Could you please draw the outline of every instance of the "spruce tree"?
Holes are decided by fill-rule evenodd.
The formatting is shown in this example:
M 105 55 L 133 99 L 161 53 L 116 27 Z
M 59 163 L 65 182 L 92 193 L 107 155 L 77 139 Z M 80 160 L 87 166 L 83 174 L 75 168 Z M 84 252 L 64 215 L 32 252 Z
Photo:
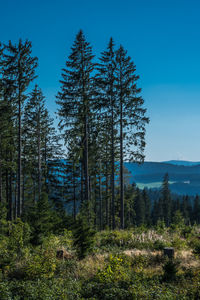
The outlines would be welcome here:
M 116 81 L 116 74 L 115 76 L 116 65 L 114 45 L 113 39 L 111 37 L 107 49 L 102 53 L 100 58 L 100 62 L 97 69 L 96 82 L 100 96 L 101 100 L 101 110 L 104 115 L 106 126 L 103 128 L 106 130 L 109 137 L 109 142 L 107 139 L 106 141 L 109 153 L 110 153 L 111 173 L 110 179 L 111 185 L 111 207 L 112 225 L 112 229 L 115 229 L 115 179 L 116 157 L 117 130 L 116 127 L 117 108 L 116 95 L 116 87 L 115 89 Z
M 13 81 L 11 76 L 5 76 L 5 68 L 9 66 L 6 64 L 6 60 L 4 56 L 5 46 L 0 49 L 0 111 L 0 200 L 4 199 L 7 204 L 8 212 L 7 219 L 11 220 L 13 216 L 13 207 L 12 203 L 14 174 L 16 171 L 16 165 L 15 161 L 16 157 L 16 121 L 15 123 L 16 115 L 16 108 L 14 102 L 14 92 Z
M 151 202 L 146 189 L 143 189 L 142 194 L 144 200 L 145 208 L 145 225 L 146 223 L 149 227 L 151 224 Z
M 26 210 L 39 200 L 42 190 L 47 192 L 51 201 L 58 207 L 58 202 L 62 201 L 64 203 L 63 199 L 60 199 L 62 191 L 62 184 L 59 177 L 60 177 L 61 162 L 60 160 L 62 148 L 59 142 L 59 137 L 53 125 L 54 120 L 50 117 L 45 105 L 45 99 L 41 90 L 36 84 L 33 91 L 30 93 L 24 109 L 24 116 L 22 121 L 23 127 L 23 134 L 22 143 L 23 149 L 22 153 L 23 165 L 23 205 Z
M 136 193 L 136 188 L 134 184 L 130 185 L 130 184 L 127 186 L 125 186 L 124 197 L 125 199 L 124 204 L 125 222 L 125 228 L 128 228 L 134 225 L 135 213 L 135 209 L 134 209 Z
M 42 150 L 44 147 L 44 143 L 46 130 L 45 125 L 46 127 L 46 114 L 47 114 L 45 106 L 45 102 L 44 97 L 41 90 L 36 84 L 34 90 L 31 92 L 25 107 L 25 112 L 23 120 L 24 148 L 24 153 L 27 158 L 27 163 L 31 163 L 32 167 L 31 171 L 33 178 L 37 183 L 37 198 L 39 199 L 41 193 L 42 187 Z
M 172 203 L 170 190 L 169 187 L 169 176 L 167 172 L 164 176 L 162 186 L 162 197 L 163 215 L 166 226 L 169 226 L 171 221 L 171 207 Z
M 3 74 L 6 80 L 11 82 L 12 90 L 15 96 L 15 102 L 17 107 L 18 145 L 18 158 L 17 183 L 17 215 L 21 217 L 22 211 L 21 186 L 21 175 L 22 167 L 21 163 L 22 147 L 22 128 L 21 124 L 22 112 L 22 107 L 25 100 L 27 96 L 25 93 L 31 81 L 33 81 L 35 77 L 35 69 L 37 66 L 37 58 L 31 56 L 32 48 L 31 42 L 27 40 L 24 42 L 20 39 L 17 45 L 13 44 L 9 40 L 9 44 L 5 46 L 3 57 L 4 62 L 3 65 Z
M 197 222 L 195 223 L 200 224 L 200 200 L 198 195 L 196 195 L 194 200 L 193 211 L 193 222 Z
M 143 98 L 139 95 L 141 90 L 136 84 L 139 77 L 135 74 L 136 68 L 133 62 L 130 57 L 122 46 L 116 51 L 116 89 L 118 98 L 119 116 L 120 138 L 120 197 L 121 207 L 120 212 L 121 228 L 124 229 L 124 180 L 123 175 L 124 161 L 124 157 L 132 161 L 142 162 L 144 159 L 145 135 L 145 125 L 150 120 L 145 116 L 146 110 L 143 106 L 144 102 Z
M 38 245 L 42 244 L 43 239 L 50 233 L 52 232 L 53 228 L 53 212 L 50 204 L 48 199 L 48 195 L 44 192 L 42 192 L 40 198 L 32 209 L 29 209 L 28 214 L 27 212 L 26 218 L 32 229 L 32 236 L 31 241 L 34 245 Z
M 58 112 L 60 117 L 60 122 L 59 127 L 64 130 L 64 136 L 66 144 L 73 141 L 78 138 L 79 150 L 79 157 L 81 161 L 84 178 L 84 200 L 87 206 L 90 198 L 89 193 L 89 151 L 88 147 L 91 122 L 93 115 L 93 96 L 94 92 L 93 83 L 93 77 L 92 75 L 94 68 L 92 49 L 90 45 L 86 40 L 82 30 L 80 30 L 71 49 L 71 53 L 66 63 L 66 67 L 62 71 L 61 89 L 57 96 L 57 103 L 60 107 Z
M 143 224 L 144 224 L 145 220 L 145 203 L 142 195 L 139 189 L 137 187 L 136 192 L 136 194 L 134 207 L 135 211 L 135 222 L 137 226 L 139 226 Z
M 79 259 L 83 259 L 86 255 L 92 251 L 94 243 L 94 239 L 95 231 L 90 228 L 90 227 L 84 218 L 81 218 L 79 217 L 74 224 L 73 232 L 74 240 L 74 245 L 77 250 L 77 254 Z
M 190 224 L 190 220 L 192 220 L 192 208 L 190 199 L 188 195 L 184 195 L 186 196 L 183 196 L 181 207 L 181 211 L 183 216 L 185 220 L 185 222 L 188 226 Z

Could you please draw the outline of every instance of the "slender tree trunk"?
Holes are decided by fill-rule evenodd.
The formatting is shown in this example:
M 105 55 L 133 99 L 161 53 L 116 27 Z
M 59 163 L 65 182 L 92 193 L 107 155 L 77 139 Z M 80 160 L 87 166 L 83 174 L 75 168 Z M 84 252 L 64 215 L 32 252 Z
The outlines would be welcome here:
M 1 158 L 0 161 L 0 202 L 1 204 L 3 199 L 2 194 L 2 167 Z
M 9 179 L 8 174 L 8 170 L 6 167 L 6 175 L 5 173 L 6 177 L 6 205 L 8 209 L 9 201 Z
M 110 210 L 109 219 L 109 228 L 112 229 L 112 195 L 110 196 L 109 207 L 109 212 Z M 109 180 L 110 178 L 109 182 L 110 180 L 110 192 L 111 190 L 111 183 L 112 185 L 111 180 L 111 174 Z
M 40 116 L 39 114 L 38 127 L 38 199 L 40 199 L 41 191 L 41 136 L 40 121 Z M 40 115 L 40 112 L 39 113 Z
M 75 178 L 75 174 L 74 163 L 73 165 L 73 218 L 75 221 L 76 217 L 76 185 Z
M 97 182 L 96 173 L 94 177 L 93 183 L 94 189 L 93 187 L 94 195 L 94 225 L 95 229 L 97 229 L 98 221 L 98 212 L 97 208 L 98 204 L 97 202 L 98 196 L 97 186 Z
M 122 98 L 120 101 L 120 207 L 121 205 L 120 214 L 120 225 L 121 229 L 124 229 L 124 183 L 123 166 L 123 109 Z
M 1 148 L 2 150 L 1 146 L 2 148 L 1 139 L 1 135 L 0 137 L 0 203 L 2 203 L 3 199 L 3 193 L 2 178 L 2 161 L 3 157 L 2 159 L 2 153 Z
M 25 199 L 25 178 L 24 169 L 23 167 L 23 172 L 22 187 L 22 213 L 24 211 Z
M 102 189 L 101 174 L 101 160 L 100 163 L 100 169 L 99 173 L 100 171 L 99 176 L 99 194 L 100 208 L 100 230 L 102 230 L 102 226 L 103 222 L 101 221 L 103 221 L 102 212 Z
M 14 192 L 15 200 L 14 198 L 15 202 L 15 211 L 14 218 L 16 221 L 17 217 L 17 193 L 18 195 L 17 188 L 17 182 L 16 180 L 15 187 L 15 194 Z
M 85 171 L 84 169 L 85 173 L 85 200 L 88 206 L 89 198 L 89 180 L 88 163 L 88 118 L 86 114 L 85 119 L 85 134 L 84 149 L 84 153 Z
M 80 194 L 81 198 L 81 207 L 83 204 L 83 200 L 84 186 L 84 175 L 83 164 L 83 160 L 81 160 L 81 196 Z
M 9 182 L 9 198 L 8 209 L 8 213 L 7 217 L 9 221 L 10 219 L 10 222 L 13 218 L 13 205 L 12 200 L 13 194 L 12 187 L 12 183 L 13 179 L 12 181 L 13 176 L 12 174 L 12 170 L 10 171 Z
M 106 203 L 106 225 L 109 226 L 109 206 L 108 191 L 108 165 L 106 161 L 106 175 L 105 173 L 106 181 L 106 187 L 105 191 Z
M 18 104 L 18 178 L 17 182 L 18 187 L 17 189 L 18 193 L 17 200 L 17 216 L 20 217 L 22 212 L 21 194 L 21 92 L 19 87 Z
M 111 175 L 111 184 L 112 204 L 112 229 L 115 229 L 115 168 L 114 151 L 114 112 L 113 103 L 113 99 L 111 99 L 112 110 L 111 113 L 111 147 L 111 170 L 112 168 Z
M 45 176 L 44 181 L 45 187 L 47 195 L 48 193 L 49 195 L 49 189 L 47 179 L 48 175 L 48 171 L 47 156 L 47 140 L 45 136 L 45 146 L 43 147 L 45 147 L 44 151 L 45 149 L 44 154 L 44 160 L 45 164 L 44 171 L 44 178 Z
M 33 177 L 33 202 L 35 206 L 36 204 L 36 183 Z

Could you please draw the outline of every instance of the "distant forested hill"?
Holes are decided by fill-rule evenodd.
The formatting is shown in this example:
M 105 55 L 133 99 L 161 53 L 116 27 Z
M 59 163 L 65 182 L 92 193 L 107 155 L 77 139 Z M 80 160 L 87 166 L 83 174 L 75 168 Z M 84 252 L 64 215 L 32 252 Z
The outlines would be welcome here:
M 200 194 L 200 163 L 191 162 L 183 161 L 170 161 L 168 162 L 146 162 L 143 164 L 130 163 L 126 162 L 125 167 L 128 171 L 130 176 L 129 177 L 130 183 L 134 182 L 141 188 L 145 187 L 152 188 L 158 188 L 161 186 L 164 174 L 167 173 L 169 174 L 170 182 L 170 188 L 173 193 L 182 194 L 186 194 L 191 195 Z

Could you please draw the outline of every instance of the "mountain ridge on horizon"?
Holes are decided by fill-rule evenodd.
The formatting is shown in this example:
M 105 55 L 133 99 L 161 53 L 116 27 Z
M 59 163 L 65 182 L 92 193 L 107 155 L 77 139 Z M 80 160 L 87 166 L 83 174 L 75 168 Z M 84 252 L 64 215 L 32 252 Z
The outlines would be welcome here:
M 193 166 L 200 165 L 200 161 L 195 161 L 179 160 L 174 160 L 160 161 L 156 161 L 146 160 L 143 162 L 148 163 L 156 163 L 165 164 L 184 166 Z
M 145 162 L 141 164 L 126 162 L 123 164 L 128 171 L 130 183 L 136 183 L 139 188 L 145 188 L 143 187 L 152 188 L 159 188 L 161 187 L 164 175 L 167 173 L 169 174 L 169 178 L 170 190 L 175 193 L 182 194 L 186 194 L 191 195 L 200 194 L 200 162 L 177 161 L 173 161 L 157 162 Z
M 179 160 L 171 160 L 167 161 L 162 161 L 162 163 L 177 165 L 187 166 L 191 166 L 200 165 L 200 161 L 196 161 L 195 163 L 195 161 Z

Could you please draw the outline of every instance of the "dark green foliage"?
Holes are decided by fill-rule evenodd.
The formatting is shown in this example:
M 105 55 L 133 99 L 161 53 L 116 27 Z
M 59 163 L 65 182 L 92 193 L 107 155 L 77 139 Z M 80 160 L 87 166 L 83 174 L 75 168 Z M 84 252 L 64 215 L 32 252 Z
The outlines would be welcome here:
M 150 226 L 152 222 L 151 219 L 151 202 L 146 189 L 143 189 L 143 193 L 142 194 L 145 206 L 145 224 L 148 226 Z
M 5 281 L 0 284 L 0 290 L 1 300 L 9 300 L 14 299 L 25 300 L 23 299 L 32 300 L 47 300 L 52 299 L 57 300 L 66 299 L 73 300 L 80 299 L 79 295 L 81 294 L 79 292 L 80 288 L 79 284 L 75 280 L 71 280 L 68 277 L 67 280 L 60 280 L 60 278 L 56 278 L 51 280 L 39 279 L 36 281 L 27 280 L 25 281 L 15 281 L 17 280 L 9 281 Z
M 195 223 L 200 224 L 200 200 L 198 195 L 197 194 L 194 201 L 193 212 L 193 222 L 197 222 Z
M 62 70 L 61 90 L 57 96 L 57 102 L 60 106 L 59 111 L 60 121 L 59 125 L 60 129 L 64 129 L 64 139 L 70 154 L 76 149 L 74 161 L 81 161 L 83 173 L 81 180 L 82 182 L 82 188 L 84 185 L 84 192 L 82 189 L 83 198 L 85 202 L 89 202 L 89 173 L 90 151 L 89 147 L 90 133 L 92 128 L 93 112 L 93 100 L 94 90 L 92 73 L 94 68 L 92 49 L 90 45 L 86 40 L 82 30 L 80 30 L 71 49 L 71 53 L 66 63 L 66 68 Z M 80 146 L 71 148 L 71 143 Z
M 140 192 L 138 188 L 136 191 L 135 204 L 134 203 L 135 214 L 135 224 L 139 226 L 143 224 L 144 224 L 145 220 L 145 203 L 141 193 Z
M 27 220 L 31 226 L 32 230 L 32 234 L 31 241 L 34 245 L 38 245 L 42 243 L 44 237 L 51 233 L 53 230 L 53 221 L 55 221 L 53 212 L 48 200 L 48 195 L 44 192 L 42 192 L 40 198 L 37 202 L 35 206 L 31 209 L 26 217 Z
M 186 223 L 188 226 L 190 223 L 191 218 L 192 220 L 192 208 L 190 200 L 188 195 L 186 195 L 185 197 L 184 195 L 181 205 L 181 210 Z
M 156 250 L 162 250 L 166 247 L 165 243 L 161 240 L 156 240 L 154 243 L 153 248 Z
M 166 173 L 163 179 L 162 190 L 162 195 L 163 213 L 163 217 L 166 225 L 169 226 L 171 221 L 171 197 L 169 187 L 169 175 L 167 174 Z
M 10 40 L 8 45 L 5 45 L 3 53 L 3 66 L 2 71 L 3 75 L 3 79 L 5 86 L 9 88 L 12 101 L 12 103 L 15 107 L 15 112 L 17 112 L 16 124 L 17 126 L 17 190 L 16 214 L 19 218 L 22 214 L 23 207 L 22 192 L 22 134 L 22 116 L 23 104 L 27 97 L 25 93 L 28 88 L 30 84 L 35 78 L 35 69 L 37 66 L 37 57 L 32 57 L 32 46 L 31 42 L 27 40 L 24 42 L 20 39 L 17 45 L 13 44 Z
M 7 211 L 6 207 L 4 203 L 0 203 L 0 241 L 2 236 L 3 237 L 5 235 L 6 235 L 8 229 L 7 226 Z
M 193 253 L 199 257 L 200 259 L 200 239 L 196 239 L 193 243 Z
M 125 187 L 125 208 L 124 206 L 125 212 L 125 227 L 127 228 L 132 227 L 135 219 L 135 211 L 134 206 L 136 193 L 136 189 L 134 185 L 129 185 Z
M 167 281 L 171 281 L 175 280 L 178 269 L 179 262 L 173 259 L 167 259 L 164 265 L 163 266 L 163 270 L 164 272 L 163 276 L 163 280 Z
M 117 110 L 116 87 L 116 73 L 115 75 L 116 67 L 115 54 L 114 43 L 111 37 L 106 50 L 101 53 L 100 64 L 98 65 L 96 79 L 95 83 L 98 89 L 98 102 L 96 105 L 99 110 L 99 119 L 101 114 L 103 114 L 101 130 L 104 137 L 104 162 L 106 166 L 106 177 L 111 177 L 106 179 L 110 181 L 111 198 L 110 201 L 110 214 L 109 218 L 110 220 L 109 225 L 108 222 L 108 215 L 107 218 L 107 225 L 114 229 L 116 225 L 115 220 L 115 179 L 116 165 L 115 163 L 119 153 L 118 147 L 119 143 L 116 126 L 117 122 Z M 108 190 L 108 181 L 106 187 Z
M 90 228 L 90 227 L 83 218 L 79 217 L 76 221 L 74 225 L 73 233 L 74 239 L 74 247 L 76 248 L 78 257 L 79 259 L 83 259 L 86 255 L 92 251 L 94 243 L 94 239 L 95 231 Z

